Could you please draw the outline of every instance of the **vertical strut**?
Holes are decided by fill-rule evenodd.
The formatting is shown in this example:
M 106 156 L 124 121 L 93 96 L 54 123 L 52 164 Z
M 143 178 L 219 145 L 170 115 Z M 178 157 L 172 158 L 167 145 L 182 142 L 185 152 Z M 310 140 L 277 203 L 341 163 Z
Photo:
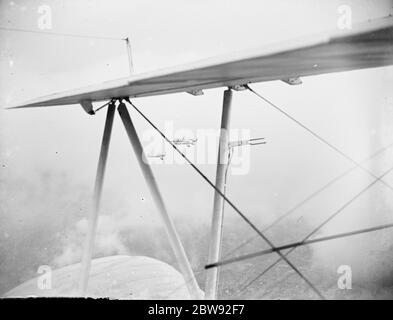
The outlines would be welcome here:
M 86 294 L 92 258 L 99 211 L 101 197 L 106 165 L 114 117 L 115 109 L 115 105 L 111 103 L 108 108 L 102 142 L 97 171 L 94 192 L 93 207 L 91 211 L 88 223 L 88 230 L 82 260 L 82 265 L 79 286 L 80 295 L 85 296 Z
M 189 292 L 192 299 L 200 299 L 201 297 L 200 290 L 183 247 L 172 220 L 167 211 L 156 181 L 150 166 L 143 152 L 142 146 L 125 104 L 121 103 L 118 108 L 118 111 L 122 120 L 142 172 L 156 206 L 160 214 L 166 229 L 172 249 L 176 257 L 181 273 L 182 273 Z
M 225 179 L 225 170 L 227 165 L 229 148 L 229 139 L 228 132 L 230 117 L 232 95 L 232 91 L 229 89 L 224 92 L 223 106 L 221 122 L 221 126 L 218 157 L 216 172 L 216 178 L 215 185 L 220 192 L 223 192 Z M 215 192 L 214 197 L 213 213 L 210 236 L 210 242 L 208 263 L 212 263 L 220 260 L 220 254 L 222 235 L 224 198 L 217 192 Z M 219 268 L 215 267 L 207 270 L 205 295 L 206 299 L 216 299 L 217 295 L 219 272 Z
M 126 43 L 127 51 L 129 66 L 130 75 L 131 75 L 135 72 L 134 71 L 132 56 L 132 50 L 130 42 L 128 37 L 124 39 Z

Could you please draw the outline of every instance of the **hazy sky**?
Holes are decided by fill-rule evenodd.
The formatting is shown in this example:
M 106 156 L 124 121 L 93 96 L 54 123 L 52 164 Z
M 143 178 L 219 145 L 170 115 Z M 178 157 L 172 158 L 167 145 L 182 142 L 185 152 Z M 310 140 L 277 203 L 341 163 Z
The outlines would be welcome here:
M 351 5 L 353 23 L 392 14 L 392 1 L 258 1 L 203 0 L 199 1 L 69 1 L 0 1 L 0 27 L 38 30 L 39 6 L 48 4 L 52 11 L 52 31 L 110 37 L 131 37 L 134 65 L 137 73 L 282 41 L 300 36 L 337 28 L 338 8 L 341 4 Z M 92 191 L 105 115 L 103 111 L 92 117 L 85 114 L 79 106 L 12 111 L 0 110 L 0 177 L 3 189 L 0 200 L 4 207 L 11 208 L 23 200 L 32 199 L 43 187 L 43 177 L 66 183 L 61 190 L 71 199 L 78 198 L 80 190 Z M 249 174 L 230 177 L 228 195 L 260 226 L 267 224 L 336 175 L 352 166 L 350 162 L 331 150 L 248 92 L 235 92 L 231 127 L 241 129 L 249 129 L 252 137 L 266 137 L 267 145 L 252 148 Z M 393 141 L 391 84 L 393 79 L 393 67 L 303 78 L 302 86 L 290 86 L 279 81 L 260 84 L 253 86 L 356 160 L 361 161 L 383 146 Z M 122 41 L 84 39 L 0 30 L 0 107 L 55 92 L 126 76 L 128 72 L 126 49 Z M 130 224 L 157 220 L 139 169 L 119 118 L 116 116 L 103 197 L 103 214 L 126 214 L 132 217 Z M 134 100 L 159 127 L 164 127 L 166 121 L 172 121 L 176 129 L 213 129 L 219 126 L 223 89 L 207 90 L 204 96 L 196 97 L 184 93 Z M 175 217 L 209 223 L 212 208 L 213 191 L 186 165 L 156 165 L 154 170 L 171 214 Z M 310 225 L 315 225 L 371 180 L 364 172 L 356 171 L 351 177 L 316 200 L 304 210 Z M 51 209 L 59 196 L 59 189 L 49 188 L 44 199 L 33 199 L 19 215 L 28 215 L 45 210 L 45 202 Z M 344 231 L 377 224 L 374 213 L 369 210 L 357 224 L 355 208 L 349 220 L 341 219 Z M 390 151 L 369 166 L 378 175 L 388 168 L 393 156 Z M 148 127 L 138 116 L 132 113 L 141 136 Z M 214 179 L 215 166 L 201 164 L 201 169 Z M 67 214 L 63 208 L 44 216 Z M 1 214 L 12 220 L 13 213 L 4 210 Z M 230 212 L 227 219 L 235 219 L 235 212 Z M 393 174 L 385 179 L 393 184 Z M 384 215 L 379 222 L 387 222 Z

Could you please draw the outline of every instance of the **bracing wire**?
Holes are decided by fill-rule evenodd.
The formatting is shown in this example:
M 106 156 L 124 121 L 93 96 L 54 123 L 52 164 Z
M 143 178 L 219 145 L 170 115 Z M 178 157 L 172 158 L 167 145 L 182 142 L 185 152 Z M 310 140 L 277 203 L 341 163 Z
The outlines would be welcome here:
M 365 233 L 373 232 L 393 227 L 393 223 L 370 228 L 363 229 L 339 234 L 335 235 L 318 238 L 301 242 L 297 242 L 277 247 L 276 250 L 281 250 L 290 249 L 296 246 L 302 246 L 320 242 L 353 236 Z M 196 275 L 203 273 L 205 269 L 216 266 L 221 266 L 264 255 L 274 252 L 274 249 L 268 249 L 230 259 L 224 260 L 212 265 L 206 265 L 203 269 L 198 269 L 193 273 Z M 385 151 L 387 149 L 393 146 L 393 142 L 381 148 L 365 159 L 360 162 L 361 163 L 366 162 Z M 323 190 L 335 182 L 351 172 L 359 166 L 355 166 L 350 168 L 329 182 L 323 189 Z M 255 236 L 234 249 L 224 257 L 226 257 L 244 245 L 255 239 Z M 232 154 L 231 148 L 228 157 L 228 165 L 225 171 L 225 176 L 227 177 L 230 162 Z M 183 287 L 183 283 L 168 293 L 167 298 L 168 298 L 175 292 Z M 269 226 L 262 231 L 265 231 L 283 219 L 279 218 Z M 224 184 L 224 194 L 226 194 L 226 184 Z M 297 207 L 306 202 L 303 200 Z M 224 212 L 224 208 L 225 202 L 222 208 Z M 288 213 L 292 213 L 291 209 Z M 322 191 L 322 188 L 317 191 Z
M 332 179 L 324 185 L 315 191 L 298 203 L 283 214 L 263 229 L 262 228 L 263 233 L 269 230 L 280 222 L 299 209 L 304 205 L 320 194 L 325 190 L 355 170 L 360 165 L 355 165 Z M 225 258 L 229 256 L 246 245 L 260 237 L 255 236 L 250 238 L 243 242 L 235 248 L 229 251 L 224 257 Z M 363 164 L 367 162 L 383 152 L 393 146 L 393 143 L 391 143 L 378 150 L 374 153 L 365 159 L 358 164 Z
M 320 135 L 295 118 L 278 106 L 257 92 L 247 85 L 244 86 L 251 92 L 264 101 L 272 107 L 284 115 L 299 126 L 306 130 L 308 132 L 320 141 L 322 142 L 330 148 L 335 151 L 346 159 L 354 164 L 374 178 L 378 178 L 375 174 L 370 171 L 362 166 L 356 161 L 339 149 L 333 145 Z M 390 189 L 393 190 L 393 187 L 384 181 L 381 180 L 381 184 L 382 183 Z
M 242 218 L 254 231 L 258 233 L 261 238 L 265 240 L 265 241 L 271 248 L 275 248 L 274 244 L 252 223 L 250 219 L 245 216 L 220 190 L 216 187 L 204 173 L 197 168 L 175 144 L 166 137 L 164 133 L 147 118 L 128 98 L 124 98 L 137 112 L 143 118 L 159 133 L 164 140 L 168 142 L 177 153 L 184 158 L 187 163 L 217 192 Z M 306 278 L 294 264 L 290 261 L 279 251 L 276 253 L 305 281 L 308 285 L 321 299 L 325 299 L 321 292 L 312 284 L 310 280 Z
M 301 242 L 305 242 L 336 216 L 338 215 L 352 203 L 357 199 L 364 193 L 379 181 L 393 170 L 393 166 L 390 169 L 386 171 L 377 179 L 377 178 L 372 182 L 365 187 L 353 197 L 343 205 L 335 212 L 325 220 L 317 227 L 304 238 Z M 253 283 L 260 278 L 281 261 L 281 259 L 278 259 L 268 267 L 262 272 L 255 277 L 240 289 L 237 294 L 241 294 Z M 284 255 L 287 256 L 295 250 L 299 246 L 294 246 Z
M 389 189 L 393 190 L 393 189 L 389 184 L 382 180 L 382 177 L 378 177 L 371 172 L 365 168 L 359 163 L 354 160 L 336 147 L 334 146 L 321 136 L 312 130 L 278 106 L 258 93 L 246 84 L 246 88 L 268 104 L 275 109 L 297 124 L 308 132 L 326 145 L 341 155 L 348 160 L 355 164 L 354 169 L 358 167 L 376 179 L 371 185 L 370 188 L 375 182 L 379 181 L 389 188 Z M 269 267 L 255 278 L 247 285 L 243 289 L 239 291 L 239 293 L 244 292 L 245 289 L 254 282 L 266 273 L 271 268 L 278 263 L 282 259 L 279 259 Z M 352 172 L 352 169 L 347 170 Z M 290 250 L 286 255 L 291 252 Z
M 309 240 L 295 242 L 280 246 L 278 246 L 274 249 L 269 249 L 261 250 L 256 252 L 233 258 L 206 265 L 205 269 L 226 265 L 241 261 L 258 257 L 272 253 L 278 251 L 284 250 L 316 243 L 348 237 L 377 231 L 387 229 L 393 227 L 393 223 L 389 223 L 384 225 L 352 231 L 313 239 Z
M 4 27 L 0 27 L 0 30 L 12 32 L 20 32 L 24 33 L 41 34 L 55 36 L 71 37 L 76 38 L 85 38 L 101 40 L 107 40 L 116 41 L 125 40 L 125 38 L 115 37 L 93 36 L 95 35 L 85 35 L 70 33 L 64 33 L 48 31 L 36 30 L 32 30 L 17 28 Z
M 114 103 L 114 101 L 116 100 L 112 99 L 103 105 L 99 107 L 95 110 L 94 109 L 94 113 L 96 113 L 107 106 L 113 103 Z

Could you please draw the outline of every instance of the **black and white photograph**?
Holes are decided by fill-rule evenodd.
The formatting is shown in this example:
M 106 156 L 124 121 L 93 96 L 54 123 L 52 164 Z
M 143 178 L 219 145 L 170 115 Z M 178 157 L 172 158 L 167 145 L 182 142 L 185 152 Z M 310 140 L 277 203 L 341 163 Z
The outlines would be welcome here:
M 0 0 L 0 301 L 48 300 L 103 301 L 145 301 L 144 315 L 178 318 L 187 315 L 232 315 L 241 319 L 249 300 L 393 300 L 393 0 L 113 0 Z M 191 309 L 180 304 L 189 299 L 195 303 Z

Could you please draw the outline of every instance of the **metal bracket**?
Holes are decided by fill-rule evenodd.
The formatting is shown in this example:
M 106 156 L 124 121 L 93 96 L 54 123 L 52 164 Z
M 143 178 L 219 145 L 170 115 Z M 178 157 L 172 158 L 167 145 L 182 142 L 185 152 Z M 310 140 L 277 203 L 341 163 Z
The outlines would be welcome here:
M 294 78 L 282 79 L 282 81 L 290 85 L 298 85 L 302 84 L 302 81 L 300 77 L 292 77 Z
M 94 112 L 92 102 L 91 100 L 84 100 L 80 102 L 80 104 L 84 110 L 84 111 L 90 115 L 94 115 L 95 114 L 95 110 Z
M 255 138 L 251 139 L 243 140 L 229 142 L 228 145 L 229 148 L 240 147 L 240 146 L 249 145 L 253 146 L 254 145 L 266 144 L 265 138 Z
M 192 95 L 197 96 L 205 95 L 203 94 L 205 93 L 201 90 L 190 90 L 192 91 L 188 91 L 186 92 Z
M 235 86 L 230 86 L 229 88 L 234 90 L 237 91 L 243 91 L 247 90 L 247 89 L 246 85 L 233 85 Z

